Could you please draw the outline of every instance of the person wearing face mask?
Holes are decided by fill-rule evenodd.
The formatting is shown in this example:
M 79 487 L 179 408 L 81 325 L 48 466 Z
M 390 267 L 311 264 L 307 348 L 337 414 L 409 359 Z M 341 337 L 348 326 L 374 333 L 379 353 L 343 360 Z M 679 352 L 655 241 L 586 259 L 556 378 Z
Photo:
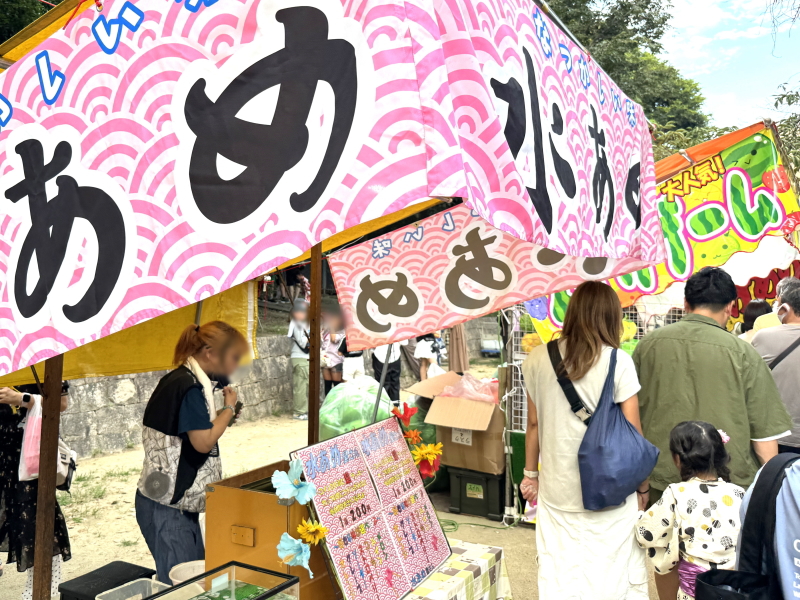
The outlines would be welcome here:
M 215 321 L 200 326 L 190 325 L 184 330 L 175 348 L 174 361 L 176 368 L 160 380 L 145 409 L 143 420 L 144 463 L 135 498 L 136 519 L 155 562 L 159 581 L 170 584 L 169 572 L 177 564 L 204 559 L 205 553 L 198 516 L 205 511 L 205 486 L 222 478 L 221 460 L 217 443 L 235 417 L 237 409 L 237 392 L 230 387 L 222 389 L 224 406 L 217 412 L 213 396 L 214 388 L 212 381 L 225 381 L 238 367 L 242 357 L 249 351 L 249 344 L 242 333 L 227 323 Z
M 641 387 L 639 398 L 641 420 L 644 436 L 662 451 L 650 479 L 650 503 L 655 503 L 670 484 L 681 482 L 680 472 L 672 461 L 669 443 L 671 430 L 682 421 L 705 421 L 726 432 L 731 440 L 725 447 L 731 457 L 730 466 L 731 482 L 745 489 L 751 484 L 759 467 L 778 453 L 778 440 L 790 433 L 792 423 L 768 367 L 754 347 L 725 330 L 737 298 L 737 290 L 729 274 L 720 268 L 707 267 L 690 277 L 685 286 L 685 316 L 680 322 L 652 331 L 638 344 L 633 356 Z M 677 597 L 679 581 L 676 572 L 655 576 L 660 600 L 672 600 Z
M 793 423 L 791 435 L 780 440 L 779 452 L 787 452 L 800 453 L 800 368 L 800 352 L 797 351 L 800 346 L 800 286 L 793 285 L 784 287 L 776 315 L 782 325 L 758 331 L 751 342 L 769 367 Z
M 753 327 L 753 335 L 764 329 L 780 326 L 781 322 L 777 315 L 778 310 L 783 303 L 781 299 L 784 293 L 793 286 L 800 286 L 800 279 L 793 277 L 788 277 L 779 281 L 776 286 L 776 297 L 772 305 L 770 312 L 757 318 L 754 322 Z

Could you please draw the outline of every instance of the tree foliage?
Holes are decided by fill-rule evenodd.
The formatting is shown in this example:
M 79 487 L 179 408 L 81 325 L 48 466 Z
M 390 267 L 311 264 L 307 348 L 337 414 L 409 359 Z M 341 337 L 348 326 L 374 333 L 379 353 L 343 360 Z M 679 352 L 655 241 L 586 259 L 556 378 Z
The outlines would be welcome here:
M 48 6 L 36 0 L 0 0 L 0 44 L 10 38 L 29 24 L 47 12 Z
M 794 173 L 800 173 L 800 90 L 790 88 L 785 84 L 780 87 L 780 93 L 775 96 L 775 108 L 784 109 L 789 113 L 787 117 L 777 122 L 779 134 L 783 148 L 786 153 Z
M 653 136 L 653 143 L 654 159 L 658 161 L 680 151 L 721 136 L 736 130 L 736 127 L 725 127 L 703 126 L 690 129 L 656 129 Z
M 664 147 L 657 149 L 659 154 L 667 152 L 680 140 L 696 140 L 698 144 L 716 133 L 717 129 L 708 127 L 708 116 L 702 110 L 704 98 L 696 81 L 682 77 L 678 70 L 655 55 L 662 49 L 661 41 L 668 28 L 670 4 L 665 0 L 552 0 L 549 4 L 562 21 L 586 48 L 594 59 L 631 99 L 641 104 L 648 119 L 658 127 L 664 140 L 670 140 Z M 663 137 L 667 132 L 675 132 L 673 136 Z

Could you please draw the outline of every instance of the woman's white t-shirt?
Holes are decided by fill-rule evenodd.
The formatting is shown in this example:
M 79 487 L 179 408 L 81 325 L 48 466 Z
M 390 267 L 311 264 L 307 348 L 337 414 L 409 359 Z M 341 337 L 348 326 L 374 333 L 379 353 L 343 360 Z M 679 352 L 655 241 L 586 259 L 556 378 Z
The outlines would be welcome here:
M 587 427 L 572 411 L 570 405 L 558 383 L 545 344 L 534 349 L 522 365 L 522 372 L 526 388 L 537 410 L 540 445 L 540 478 L 539 501 L 563 511 L 584 512 L 578 463 L 578 452 Z M 582 379 L 572 383 L 585 406 L 593 412 L 597 407 L 608 372 L 612 348 L 605 347 L 596 363 Z M 632 357 L 620 349 L 617 353 L 614 393 L 615 402 L 620 403 L 639 393 L 640 387 Z M 562 341 L 559 346 L 563 357 L 564 349 Z

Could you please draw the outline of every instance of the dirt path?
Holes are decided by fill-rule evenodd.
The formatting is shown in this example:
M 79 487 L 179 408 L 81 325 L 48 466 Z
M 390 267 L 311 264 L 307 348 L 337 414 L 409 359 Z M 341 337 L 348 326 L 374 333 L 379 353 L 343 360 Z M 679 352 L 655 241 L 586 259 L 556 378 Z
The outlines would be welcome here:
M 123 453 L 82 460 L 71 497 L 61 494 L 59 499 L 67 519 L 74 559 L 64 564 L 64 579 L 68 580 L 115 560 L 153 567 L 153 561 L 141 536 L 134 514 L 134 494 L 143 458 L 141 447 Z M 448 496 L 436 493 L 434 499 L 440 518 L 457 522 L 459 528 L 447 535 L 455 539 L 504 547 L 510 579 L 515 600 L 537 600 L 535 534 L 531 527 L 502 528 L 484 519 L 450 514 Z M 243 472 L 287 457 L 290 451 L 306 445 L 307 424 L 283 417 L 237 425 L 225 434 L 220 444 L 226 476 Z M 0 583 L 0 600 L 19 600 L 27 576 L 7 565 Z M 476 365 L 479 376 L 491 376 L 493 369 L 492 365 Z
M 122 453 L 81 460 L 71 495 L 59 492 L 59 501 L 67 519 L 73 558 L 64 564 L 63 577 L 66 581 L 116 560 L 120 560 L 145 566 L 153 566 L 153 560 L 140 533 L 135 517 L 134 495 L 143 460 L 143 452 L 141 447 Z M 224 435 L 219 444 L 226 476 L 240 473 L 287 457 L 289 452 L 306 445 L 308 424 L 284 417 L 236 425 Z M 27 575 L 16 571 L 15 565 L 6 565 L 4 574 L 0 580 L 0 600 L 20 599 Z

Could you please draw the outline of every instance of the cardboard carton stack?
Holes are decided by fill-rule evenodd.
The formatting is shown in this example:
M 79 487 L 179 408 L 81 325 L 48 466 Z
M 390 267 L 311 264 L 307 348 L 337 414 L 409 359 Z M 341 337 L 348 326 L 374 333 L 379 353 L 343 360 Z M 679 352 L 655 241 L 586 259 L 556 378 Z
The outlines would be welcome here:
M 440 396 L 446 387 L 456 385 L 462 377 L 452 371 L 415 384 L 406 390 L 410 393 L 433 400 L 424 422 L 437 426 L 437 441 L 443 443 L 442 464 L 447 466 L 451 476 L 451 512 L 477 514 L 491 518 L 502 517 L 502 493 L 498 496 L 497 489 L 502 489 L 502 476 L 505 471 L 505 448 L 503 435 L 505 422 L 505 416 L 499 404 L 465 398 Z M 482 477 L 483 474 L 495 477 Z M 481 480 L 487 485 L 480 485 Z

